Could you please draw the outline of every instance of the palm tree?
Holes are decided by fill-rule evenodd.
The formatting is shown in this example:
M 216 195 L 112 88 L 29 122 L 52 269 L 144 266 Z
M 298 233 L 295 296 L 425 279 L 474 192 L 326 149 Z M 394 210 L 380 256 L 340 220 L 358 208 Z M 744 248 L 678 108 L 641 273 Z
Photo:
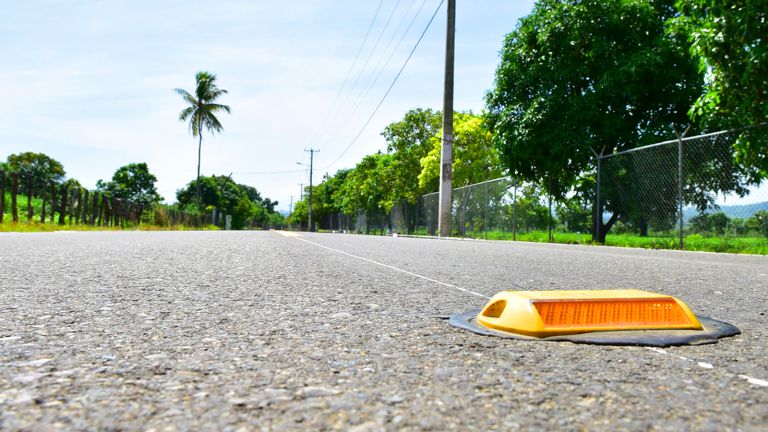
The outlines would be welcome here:
M 196 74 L 196 87 L 194 95 L 182 89 L 174 89 L 182 97 L 188 105 L 179 115 L 179 121 L 189 121 L 189 128 L 193 136 L 199 138 L 197 175 L 196 182 L 196 192 L 198 203 L 200 203 L 200 165 L 203 127 L 211 133 L 223 131 L 223 127 L 214 114 L 221 111 L 231 112 L 229 106 L 214 103 L 216 99 L 229 91 L 216 87 L 216 76 L 205 71 L 201 71 Z

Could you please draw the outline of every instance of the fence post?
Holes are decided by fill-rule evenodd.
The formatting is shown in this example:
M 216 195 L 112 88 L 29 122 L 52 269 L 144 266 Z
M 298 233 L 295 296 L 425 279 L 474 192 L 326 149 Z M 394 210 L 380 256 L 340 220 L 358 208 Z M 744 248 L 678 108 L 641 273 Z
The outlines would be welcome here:
M 102 191 L 101 196 L 101 201 L 98 214 L 99 224 L 99 226 L 105 226 L 105 218 L 107 218 L 107 198 Z M 107 223 L 108 225 L 108 220 Z
M 684 225 L 683 210 L 684 202 L 683 179 L 683 143 L 682 139 L 687 133 L 690 128 L 690 124 L 687 129 L 682 134 L 678 133 L 675 127 L 673 125 L 673 130 L 678 139 L 678 202 L 679 224 L 679 244 L 680 250 L 684 250 Z
M 18 223 L 18 209 L 17 205 L 18 183 L 18 173 L 14 172 L 12 175 L 11 203 L 11 207 L 12 217 L 13 223 Z
M 485 238 L 487 241 L 488 237 L 488 212 L 489 202 L 488 183 L 486 182 L 484 186 L 484 224 Z
M 77 190 L 77 189 L 73 187 L 73 189 L 69 191 L 68 198 L 68 224 L 72 225 L 73 214 L 74 208 L 75 194 Z
M 32 184 L 32 177 L 30 173 L 27 176 L 26 188 L 27 196 L 27 222 L 32 221 L 33 217 L 34 217 L 33 213 L 32 200 L 33 191 Z
M 548 205 L 549 209 L 548 214 L 548 220 L 549 242 L 553 242 L 552 227 L 552 196 L 551 192 L 552 182 L 550 175 L 548 183 Z
M 515 176 L 514 182 L 513 205 L 513 222 L 512 226 L 513 236 L 513 241 L 516 240 L 517 217 L 517 196 L 518 180 Z
M 5 205 L 5 185 L 6 179 L 4 170 L 0 170 L 0 224 L 3 224 Z
M 84 189 L 83 194 L 83 204 L 81 210 L 81 223 L 84 225 L 88 224 L 89 220 L 88 207 L 89 197 L 89 193 L 88 189 Z
M 595 217 L 595 235 L 596 233 L 595 241 L 601 243 L 602 214 L 601 201 L 601 156 L 597 156 L 597 170 L 596 193 L 596 202 Z
M 46 215 L 46 210 L 47 190 L 47 186 L 45 180 L 43 180 L 40 187 L 41 193 L 42 202 L 41 205 L 40 223 L 45 223 Z
M 51 204 L 50 219 L 50 223 L 55 223 L 55 214 L 57 206 L 57 191 L 56 184 L 52 182 L 51 187 Z
M 60 204 L 60 210 L 58 224 L 63 226 L 65 223 L 66 215 L 68 203 L 68 189 L 66 183 L 61 185 L 61 189 L 60 196 L 61 194 Z
M 91 208 L 90 213 L 91 213 L 90 218 L 90 225 L 93 226 L 96 224 L 96 220 L 98 215 L 99 205 L 99 195 L 98 191 L 94 191 L 92 198 Z

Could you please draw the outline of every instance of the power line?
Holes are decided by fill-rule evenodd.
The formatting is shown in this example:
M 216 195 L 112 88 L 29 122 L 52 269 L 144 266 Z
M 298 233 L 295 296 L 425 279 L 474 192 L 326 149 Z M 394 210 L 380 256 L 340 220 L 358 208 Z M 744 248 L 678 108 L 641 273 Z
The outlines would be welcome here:
M 372 70 L 374 71 L 378 70 L 378 72 L 372 80 L 367 82 L 366 90 L 361 99 L 365 99 L 370 90 L 377 81 L 381 74 L 389 63 L 394 55 L 397 51 L 410 30 L 413 24 L 420 14 L 426 3 L 426 0 L 422 0 L 421 5 L 411 20 L 405 31 L 399 39 L 397 44 L 388 57 L 386 55 L 396 38 L 403 24 L 406 20 L 408 13 L 404 13 L 398 25 L 392 35 L 392 37 L 388 42 L 383 51 L 382 55 Z M 356 108 L 352 110 L 356 112 Z
M 383 4 L 384 0 L 380 0 L 374 16 L 369 25 L 362 42 L 356 53 L 355 57 L 344 79 L 341 87 L 337 93 L 331 106 L 327 112 L 325 117 L 318 128 L 315 136 L 319 136 L 325 129 L 331 114 L 336 106 L 343 91 L 345 89 L 351 75 L 359 59 L 361 53 L 369 37 L 375 23 L 379 15 L 379 13 Z
M 357 85 L 359 81 L 380 43 L 382 38 L 386 31 L 402 0 L 397 0 L 378 37 L 373 47 L 367 57 L 365 62 L 356 77 L 349 92 L 346 95 L 339 108 L 333 116 L 330 124 L 333 124 L 336 120 L 338 116 L 346 106 L 352 91 L 357 88 Z
M 420 14 L 427 0 L 424 0 L 407 27 L 405 32 L 403 33 L 394 50 L 390 54 L 385 63 L 379 68 L 377 73 L 366 89 L 361 98 L 360 98 L 355 106 L 337 130 L 337 132 L 329 137 L 322 145 L 326 145 L 333 139 L 342 128 L 344 128 L 358 110 L 370 92 L 378 81 L 382 74 L 389 64 Z M 377 66 L 381 65 L 381 61 Z
M 382 105 L 384 101 L 394 86 L 428 30 L 445 1 L 446 0 L 441 0 L 419 38 L 386 92 L 381 99 L 372 113 L 350 143 L 336 159 L 328 165 L 322 168 L 321 171 L 327 169 L 332 166 L 342 158 L 343 156 L 359 138 L 362 134 Z
M 307 171 L 304 169 L 295 169 L 293 170 L 272 171 L 250 172 L 236 172 L 232 174 L 239 175 L 264 175 L 285 174 L 303 172 Z

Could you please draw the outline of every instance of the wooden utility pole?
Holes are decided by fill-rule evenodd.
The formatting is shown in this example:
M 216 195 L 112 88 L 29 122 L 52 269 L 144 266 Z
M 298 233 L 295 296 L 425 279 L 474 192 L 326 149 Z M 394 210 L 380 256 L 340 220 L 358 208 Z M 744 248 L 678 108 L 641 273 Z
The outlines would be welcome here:
M 453 136 L 453 100 L 454 78 L 454 61 L 455 21 L 455 0 L 448 0 L 445 67 L 443 116 L 443 130 L 441 146 L 441 169 L 439 193 L 439 214 L 438 225 L 440 237 L 450 237 L 451 229 L 452 187 L 452 168 L 453 156 L 452 152 Z
M 314 227 L 312 221 L 313 192 L 312 190 L 313 180 L 313 159 L 314 153 L 320 152 L 318 150 L 310 149 L 304 151 L 310 152 L 310 166 L 309 189 L 309 193 L 308 216 L 308 230 L 313 233 Z

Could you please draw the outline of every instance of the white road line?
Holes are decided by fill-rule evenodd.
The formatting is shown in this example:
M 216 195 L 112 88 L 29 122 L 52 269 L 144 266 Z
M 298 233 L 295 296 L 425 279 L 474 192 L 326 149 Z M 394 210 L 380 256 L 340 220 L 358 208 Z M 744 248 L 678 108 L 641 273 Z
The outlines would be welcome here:
M 714 365 L 711 363 L 693 360 L 685 357 L 672 354 L 665 350 L 660 348 L 654 347 L 646 347 L 647 349 L 655 352 L 662 355 L 666 355 L 677 358 L 684 361 L 694 362 L 700 367 L 706 369 L 714 369 Z M 731 375 L 736 376 L 741 379 L 747 380 L 751 384 L 763 387 L 768 387 L 768 381 L 751 377 L 744 375 L 738 375 L 732 372 L 726 370 L 725 372 Z
M 317 243 L 298 237 L 292 237 L 298 240 L 341 254 L 367 262 L 374 264 L 393 270 L 418 278 L 437 284 L 486 299 L 490 299 L 491 297 L 463 288 L 443 282 L 421 275 L 405 270 L 386 264 L 336 249 Z
M 739 375 L 739 378 L 745 379 L 751 384 L 752 384 L 764 387 L 768 387 L 768 381 L 763 380 L 754 378 L 744 375 Z

